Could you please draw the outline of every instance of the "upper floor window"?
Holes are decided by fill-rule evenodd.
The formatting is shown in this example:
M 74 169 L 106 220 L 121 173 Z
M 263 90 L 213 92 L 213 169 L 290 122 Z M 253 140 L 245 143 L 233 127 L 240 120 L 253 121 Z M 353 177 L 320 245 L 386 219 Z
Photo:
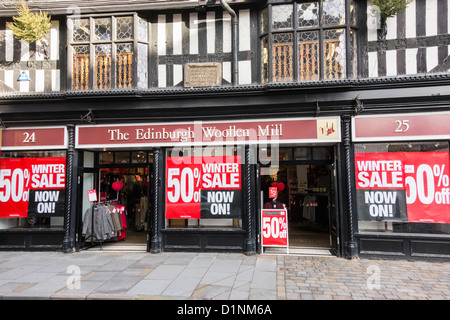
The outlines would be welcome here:
M 263 83 L 274 82 L 315 81 L 333 79 L 343 79 L 355 76 L 357 67 L 356 60 L 356 5 L 354 0 L 321 0 L 319 1 L 273 1 L 261 13 L 260 39 L 261 43 L 262 65 L 262 79 Z
M 72 90 L 107 89 L 118 88 L 148 88 L 148 25 L 147 21 L 137 16 L 128 14 L 112 16 L 69 18 L 68 24 L 69 30 L 71 64 L 69 68 L 71 77 Z

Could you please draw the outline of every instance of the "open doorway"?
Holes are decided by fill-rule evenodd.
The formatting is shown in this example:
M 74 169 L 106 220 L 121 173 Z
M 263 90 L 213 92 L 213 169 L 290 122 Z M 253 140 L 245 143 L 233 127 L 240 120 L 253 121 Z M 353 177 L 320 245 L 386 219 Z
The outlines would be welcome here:
M 149 251 L 148 233 L 151 228 L 151 221 L 150 217 L 152 189 L 152 160 L 153 154 L 149 151 L 138 151 L 128 152 L 122 151 L 112 152 L 92 152 L 85 151 L 83 173 L 79 192 L 83 195 L 79 205 L 81 211 L 79 223 L 79 248 L 83 250 L 124 251 Z M 91 199 L 88 194 L 95 190 L 95 200 Z
M 332 155 L 328 155 L 319 161 L 313 161 L 311 154 L 308 159 L 296 160 L 294 151 L 292 157 L 283 158 L 284 154 L 280 152 L 280 161 L 278 166 L 260 166 L 261 207 L 273 201 L 269 196 L 269 189 L 275 182 L 284 184 L 283 190 L 278 192 L 277 200 L 285 205 L 288 213 L 288 221 L 289 253 L 306 253 L 322 255 L 329 255 L 332 249 L 332 234 L 330 224 L 332 224 L 333 210 L 336 210 L 333 173 L 334 168 L 331 161 Z M 271 248 L 266 248 L 265 251 L 281 251 Z M 315 148 L 308 148 L 313 154 Z M 291 148 L 282 148 L 286 150 Z
M 151 189 L 149 185 L 147 168 L 103 168 L 100 172 L 100 204 L 106 205 L 111 211 L 118 210 L 121 212 L 121 229 L 117 232 L 117 236 L 104 243 L 103 248 L 108 249 L 132 251 L 135 250 L 141 250 L 145 251 L 147 248 L 147 235 L 149 227 L 149 220 L 148 216 L 149 212 L 149 193 Z M 117 190 L 117 181 L 121 189 Z

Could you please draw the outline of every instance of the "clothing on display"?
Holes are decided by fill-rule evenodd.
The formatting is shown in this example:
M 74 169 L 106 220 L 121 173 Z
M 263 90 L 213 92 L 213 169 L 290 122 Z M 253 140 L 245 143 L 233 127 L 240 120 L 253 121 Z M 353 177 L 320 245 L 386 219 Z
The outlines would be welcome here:
M 147 217 L 148 203 L 148 199 L 145 195 L 140 198 L 140 203 L 138 208 L 136 208 L 135 222 L 135 226 L 137 230 L 147 230 L 147 223 L 146 219 Z
M 274 200 L 268 202 L 264 204 L 264 209 L 284 209 L 286 208 L 285 204 L 284 204 L 276 199 L 272 199 Z
M 127 220 L 125 207 L 114 201 L 113 203 L 103 204 L 95 204 L 93 207 L 86 210 L 84 217 L 82 231 L 82 235 L 86 241 L 91 242 L 95 239 L 99 241 L 115 240 L 116 241 L 123 239 L 126 237 Z
M 303 201 L 303 218 L 311 221 L 315 221 L 316 219 L 316 208 L 318 205 L 317 196 L 313 195 L 306 195 Z

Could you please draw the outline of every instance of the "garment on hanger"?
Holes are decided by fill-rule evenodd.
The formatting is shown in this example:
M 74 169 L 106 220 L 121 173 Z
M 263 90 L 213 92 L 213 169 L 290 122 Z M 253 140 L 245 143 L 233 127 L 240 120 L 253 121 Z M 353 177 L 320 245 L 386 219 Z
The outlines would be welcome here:
M 264 204 L 264 209 L 284 209 L 286 208 L 285 204 L 282 203 L 276 199 L 272 199 L 274 200 L 268 202 Z
M 102 205 L 94 205 L 95 207 L 87 209 L 85 213 L 83 222 L 82 235 L 84 238 L 93 242 L 94 238 L 100 241 L 104 241 L 115 237 L 114 226 L 112 219 L 111 214 L 107 207 Z
M 318 204 L 316 195 L 308 195 L 304 197 L 303 206 L 303 218 L 307 219 L 314 222 L 315 220 L 316 212 L 316 208 Z
M 117 241 L 120 240 L 125 239 L 126 237 L 126 228 L 128 228 L 126 210 L 125 206 L 117 202 L 114 202 L 113 205 L 116 206 L 120 216 L 120 220 L 122 225 L 122 229 L 118 232 L 117 237 Z
M 135 226 L 137 230 L 146 230 L 147 228 L 146 218 L 147 214 L 148 206 L 148 199 L 145 195 L 140 198 L 139 209 L 136 213 L 135 224 Z

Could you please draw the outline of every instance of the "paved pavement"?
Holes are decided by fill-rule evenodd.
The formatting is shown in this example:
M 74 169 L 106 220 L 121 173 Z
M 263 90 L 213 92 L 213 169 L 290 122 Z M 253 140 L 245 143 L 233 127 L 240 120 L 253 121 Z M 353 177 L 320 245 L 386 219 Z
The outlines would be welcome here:
M 0 252 L 0 299 L 84 299 L 179 300 L 314 300 L 361 299 L 392 300 L 429 299 L 450 300 L 450 262 L 399 261 L 395 260 L 350 260 L 333 257 L 311 257 L 288 255 L 267 255 L 247 256 L 240 254 L 206 253 L 163 253 L 155 255 L 142 252 L 102 252 L 89 250 L 70 254 L 54 252 Z

